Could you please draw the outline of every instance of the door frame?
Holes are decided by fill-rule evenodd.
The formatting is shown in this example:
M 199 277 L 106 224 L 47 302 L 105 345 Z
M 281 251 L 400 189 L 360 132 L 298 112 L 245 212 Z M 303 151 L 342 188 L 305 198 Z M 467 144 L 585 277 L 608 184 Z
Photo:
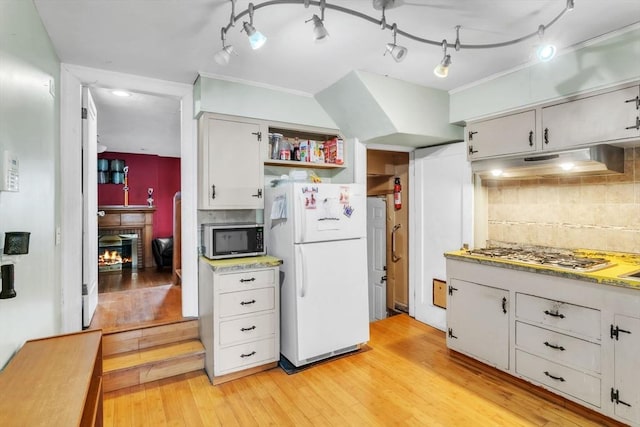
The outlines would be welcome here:
M 60 81 L 60 154 L 61 174 L 60 178 L 61 204 L 60 247 L 62 263 L 60 275 L 61 287 L 61 322 L 60 329 L 62 333 L 82 330 L 82 252 L 82 228 L 77 225 L 82 223 L 82 199 L 81 180 L 83 164 L 81 154 L 81 85 L 125 89 L 163 96 L 170 96 L 179 99 L 181 104 L 181 129 L 180 133 L 181 159 L 182 233 L 182 316 L 187 317 L 198 317 L 197 248 L 197 140 L 196 123 L 193 112 L 193 89 L 192 85 L 62 63 Z

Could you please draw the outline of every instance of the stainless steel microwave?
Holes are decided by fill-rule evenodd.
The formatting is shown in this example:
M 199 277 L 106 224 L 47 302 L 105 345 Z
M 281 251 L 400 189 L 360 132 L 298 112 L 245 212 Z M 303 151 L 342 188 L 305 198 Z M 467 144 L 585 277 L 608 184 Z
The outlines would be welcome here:
M 206 258 L 213 259 L 221 259 L 251 256 L 265 255 L 264 238 L 264 226 L 261 224 L 203 224 L 202 229 L 202 237 L 203 253 Z

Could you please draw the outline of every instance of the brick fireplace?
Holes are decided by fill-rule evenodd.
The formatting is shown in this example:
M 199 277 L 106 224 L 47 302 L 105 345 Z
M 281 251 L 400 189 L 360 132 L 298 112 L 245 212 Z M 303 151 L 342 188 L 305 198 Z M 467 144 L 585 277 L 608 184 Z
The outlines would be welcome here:
M 153 259 L 151 243 L 153 235 L 153 216 L 155 211 L 155 207 L 140 206 L 99 206 L 99 211 L 104 211 L 105 215 L 98 218 L 98 231 L 99 239 L 109 236 L 116 236 L 121 239 L 124 235 L 125 246 L 135 244 L 135 250 L 137 257 L 137 268 L 145 268 L 153 266 Z M 127 236 L 136 236 L 135 239 Z M 99 247 L 99 256 L 101 250 Z

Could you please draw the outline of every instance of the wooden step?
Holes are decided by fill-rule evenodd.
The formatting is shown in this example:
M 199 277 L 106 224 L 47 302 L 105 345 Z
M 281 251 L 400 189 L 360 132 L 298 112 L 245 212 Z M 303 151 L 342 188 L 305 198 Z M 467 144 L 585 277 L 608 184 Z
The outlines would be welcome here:
M 185 319 L 181 321 L 129 330 L 108 333 L 104 333 L 103 338 L 103 355 L 104 357 L 120 353 L 128 352 L 181 341 L 195 339 L 199 338 L 198 319 Z
M 204 361 L 205 351 L 201 342 L 197 339 L 184 341 L 127 352 L 114 354 L 103 358 L 103 387 L 105 392 L 112 391 L 131 386 L 137 385 L 178 375 L 185 373 L 204 369 Z

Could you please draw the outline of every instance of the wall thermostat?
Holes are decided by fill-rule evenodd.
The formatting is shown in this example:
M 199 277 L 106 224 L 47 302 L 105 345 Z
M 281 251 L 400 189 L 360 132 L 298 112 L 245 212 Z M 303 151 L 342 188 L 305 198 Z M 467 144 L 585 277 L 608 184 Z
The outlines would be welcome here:
M 6 150 L 1 153 L 0 166 L 0 191 L 11 191 L 15 192 L 19 191 L 19 163 L 17 155 L 14 154 L 7 150 Z

